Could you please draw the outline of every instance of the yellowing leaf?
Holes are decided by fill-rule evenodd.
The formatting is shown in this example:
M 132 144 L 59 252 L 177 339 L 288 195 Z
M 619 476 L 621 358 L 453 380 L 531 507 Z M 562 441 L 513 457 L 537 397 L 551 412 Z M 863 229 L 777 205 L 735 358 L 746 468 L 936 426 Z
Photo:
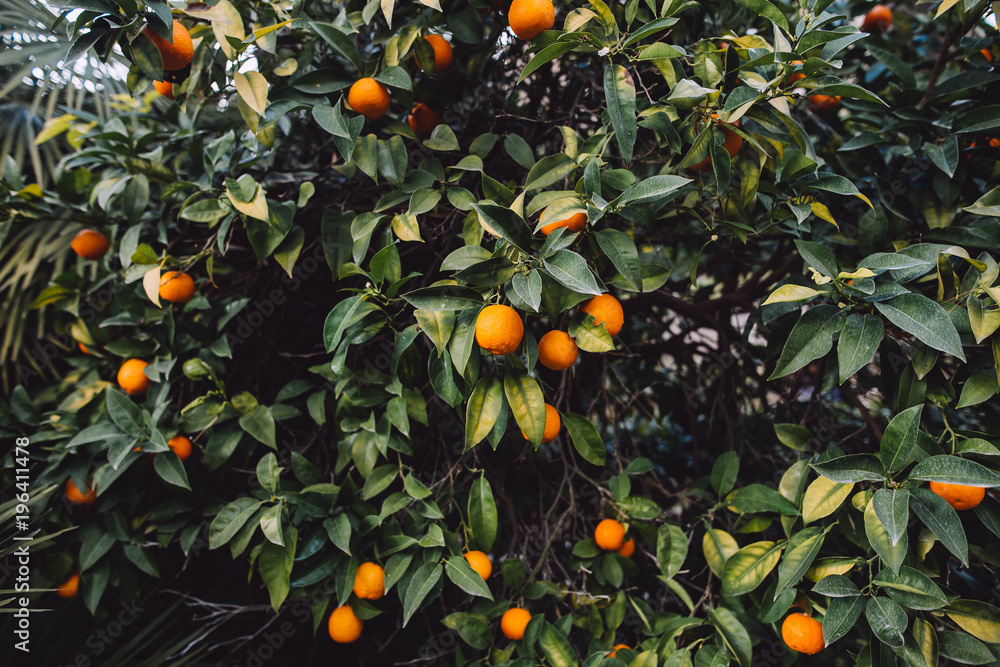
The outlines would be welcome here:
M 940 17 L 944 13 L 946 12 L 961 0 L 944 0 L 938 8 L 934 18 Z
M 409 213 L 395 215 L 392 220 L 392 227 L 395 234 L 401 241 L 413 241 L 422 242 L 417 216 Z
M 853 569 L 856 564 L 855 559 L 851 559 L 838 557 L 830 557 L 816 560 L 806 572 L 805 577 L 811 581 L 817 582 L 829 575 L 843 575 Z
M 802 511 L 803 522 L 807 524 L 830 515 L 837 510 L 853 489 L 854 484 L 841 484 L 822 476 L 812 482 L 806 490 L 803 500 Z
M 143 279 L 143 288 L 148 298 L 158 307 L 162 307 L 158 294 L 160 282 L 160 265 L 156 265 L 145 273 Z
M 818 217 L 830 223 L 839 229 L 839 226 L 826 205 L 818 202 L 811 203 L 811 211 Z
M 34 145 L 40 145 L 58 136 L 68 130 L 73 123 L 77 120 L 77 117 L 69 114 L 55 118 L 49 119 L 45 124 L 42 131 L 35 137 Z
M 787 284 L 781 286 L 773 292 L 761 305 L 768 305 L 774 303 L 801 301 L 811 299 L 818 295 L 822 294 L 822 292 L 803 286 L 791 284 Z
M 267 103 L 268 84 L 266 79 L 258 72 L 252 71 L 247 73 L 236 73 L 234 78 L 237 91 L 241 99 L 243 99 L 249 107 L 262 116 L 265 114 Z
M 861 268 L 856 271 L 851 273 L 844 272 L 840 272 L 837 277 L 839 280 L 868 278 L 876 275 L 874 272 L 867 268 Z
M 266 221 L 268 220 L 268 208 L 265 195 L 263 188 L 258 185 L 254 195 L 249 202 L 242 202 L 229 191 L 228 186 L 226 193 L 229 200 L 236 209 L 247 216 Z
M 738 542 L 728 533 L 717 529 L 708 529 L 703 537 L 702 546 L 706 560 L 711 570 L 717 577 L 721 577 L 727 560 L 739 550 Z
M 289 76 L 297 70 L 297 61 L 293 58 L 287 58 L 278 66 L 274 68 L 273 73 L 278 76 Z
M 243 41 L 245 37 L 244 27 L 240 13 L 228 0 L 219 0 L 214 7 L 218 13 L 213 13 L 211 17 L 213 32 L 223 52 L 230 61 L 236 57 L 236 51 L 229 43 L 225 36 L 231 36 Z

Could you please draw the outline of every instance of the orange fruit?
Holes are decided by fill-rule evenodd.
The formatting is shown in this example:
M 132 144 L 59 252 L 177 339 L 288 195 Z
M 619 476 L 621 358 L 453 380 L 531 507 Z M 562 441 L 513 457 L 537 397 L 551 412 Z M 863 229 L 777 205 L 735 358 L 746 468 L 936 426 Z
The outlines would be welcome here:
M 887 6 L 879 4 L 873 7 L 865 16 L 863 20 L 861 29 L 862 31 L 876 36 L 885 34 L 892 26 L 893 22 L 893 13 Z
M 624 536 L 625 532 L 624 526 L 618 521 L 611 519 L 603 519 L 595 529 L 594 538 L 599 547 L 604 550 L 611 551 L 617 551 L 623 548 L 625 544 Z
M 345 605 L 334 610 L 331 615 L 328 622 L 328 631 L 331 637 L 335 642 L 342 643 L 350 643 L 355 641 L 360 637 L 364 624 L 362 620 L 358 619 L 350 606 Z
M 979 505 L 985 497 L 985 488 L 955 484 L 941 483 L 932 481 L 930 484 L 930 490 L 944 499 L 956 510 L 964 510 L 971 509 Z
M 71 575 L 56 588 L 56 592 L 58 596 L 68 599 L 76 597 L 78 593 L 80 576 L 78 572 Z
M 1000 138 L 994 138 L 989 138 L 988 141 L 989 146 L 996 149 L 1000 148 Z
M 802 71 L 791 74 L 782 85 L 782 87 L 786 87 L 790 86 L 796 82 L 805 78 L 805 74 Z M 803 61 L 799 60 L 791 61 L 791 65 L 804 65 Z
M 475 338 L 479 346 L 495 355 L 505 355 L 514 352 L 520 343 L 524 332 L 523 322 L 517 312 L 509 306 L 495 304 L 487 306 L 479 313 L 476 323 Z
M 89 356 L 93 354 L 89 351 L 89 350 L 82 342 L 78 342 L 78 346 L 82 353 Z
M 384 569 L 376 563 L 370 562 L 366 562 L 359 565 L 356 573 L 353 591 L 359 598 L 369 600 L 376 600 L 381 598 L 385 595 L 384 574 Z
M 441 119 L 437 111 L 423 103 L 417 103 L 412 109 L 407 118 L 407 122 L 409 126 L 414 133 L 421 137 L 429 136 L 440 123 Z
M 155 33 L 148 24 L 141 31 L 153 41 L 160 53 L 163 61 L 163 69 L 168 72 L 182 69 L 192 62 L 193 56 L 193 44 L 188 30 L 175 19 L 173 23 L 172 42 L 167 41 Z
M 551 0 L 513 0 L 508 11 L 508 19 L 509 25 L 517 37 L 523 40 L 531 41 L 542 32 L 553 27 L 555 20 L 555 13 L 553 4 Z
M 807 105 L 810 111 L 819 115 L 824 115 L 836 109 L 840 102 L 842 96 L 830 96 L 819 94 L 821 95 L 811 95 L 807 97 Z
M 68 478 L 65 487 L 64 495 L 69 502 L 73 504 L 86 505 L 90 505 L 95 502 L 97 495 L 96 491 L 88 482 L 85 493 L 78 488 L 71 478 Z
M 160 276 L 159 297 L 167 301 L 181 303 L 185 303 L 191 300 L 195 293 L 196 289 L 194 281 L 188 274 L 175 271 L 167 271 Z
M 71 247 L 74 252 L 81 257 L 88 260 L 98 260 L 105 256 L 109 248 L 109 242 L 106 236 L 97 230 L 91 229 L 85 229 L 78 232 L 74 237 L 71 243 Z
M 123 363 L 118 372 L 117 379 L 119 386 L 127 393 L 131 395 L 140 395 L 145 393 L 148 389 L 151 383 L 150 379 L 145 375 L 144 370 L 148 365 L 148 363 L 139 359 L 129 359 Z
M 825 647 L 822 624 L 804 613 L 794 613 L 786 617 L 782 625 L 782 637 L 787 646 L 792 650 L 809 655 L 817 653 Z
M 515 607 L 506 611 L 501 618 L 501 629 L 503 633 L 508 639 L 515 640 L 519 640 L 523 637 L 526 626 L 531 619 L 531 614 L 526 609 Z
M 432 46 L 434 54 L 434 62 L 433 73 L 439 73 L 444 71 L 451 65 L 453 57 L 453 51 L 449 42 L 443 36 L 436 34 L 431 34 L 424 37 Z
M 387 88 L 382 84 L 369 77 L 358 79 L 351 87 L 348 94 L 348 104 L 356 112 L 360 114 L 370 121 L 380 119 L 387 113 L 390 103 L 390 97 Z
M 168 446 L 178 457 L 181 461 L 185 461 L 190 455 L 192 451 L 192 443 L 186 436 L 177 435 L 168 441 Z
M 158 93 L 171 100 L 175 99 L 173 92 L 173 84 L 169 82 L 158 81 L 154 81 L 154 87 Z
M 635 543 L 634 538 L 629 538 L 624 544 L 621 549 L 616 552 L 624 557 L 629 558 L 634 554 L 635 550 Z
M 538 342 L 538 359 L 541 364 L 552 370 L 564 370 L 574 363 L 578 355 L 578 347 L 575 342 L 566 332 L 559 330 L 554 330 L 546 333 Z
M 492 573 L 492 563 L 486 554 L 481 551 L 475 551 L 465 552 L 464 557 L 474 571 L 482 577 L 484 581 L 489 579 Z
M 613 658 L 617 657 L 617 652 L 619 649 L 630 650 L 632 648 L 624 644 L 619 644 L 614 646 L 610 652 L 607 657 L 609 658 Z
M 587 222 L 587 217 L 585 213 L 581 212 L 577 212 L 566 219 L 547 224 L 541 228 L 541 232 L 547 236 L 556 229 L 563 227 L 567 228 L 569 232 L 579 232 L 586 228 Z
M 613 337 L 619 333 L 624 323 L 624 315 L 622 306 L 616 298 L 609 294 L 604 294 L 593 297 L 581 309 L 592 316 L 594 325 L 604 324 L 609 334 Z
M 724 141 L 723 147 L 728 153 L 731 158 L 737 154 L 742 146 L 743 140 L 741 136 L 723 127 Z M 707 171 L 711 169 L 711 155 L 692 167 L 695 171 Z M 713 112 L 712 118 L 717 119 L 719 114 Z M 731 125 L 738 126 L 740 122 L 736 121 Z

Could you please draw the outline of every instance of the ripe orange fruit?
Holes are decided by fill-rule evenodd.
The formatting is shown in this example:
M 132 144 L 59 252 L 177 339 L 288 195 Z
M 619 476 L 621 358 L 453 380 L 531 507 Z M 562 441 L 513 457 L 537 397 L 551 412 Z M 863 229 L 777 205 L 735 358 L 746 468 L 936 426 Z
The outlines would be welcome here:
M 624 323 L 624 315 L 622 306 L 616 298 L 609 294 L 604 294 L 593 297 L 581 309 L 592 316 L 594 325 L 598 326 L 603 322 L 609 334 L 613 337 L 619 333 Z
M 723 127 L 724 141 L 723 147 L 728 153 L 731 158 L 737 154 L 742 146 L 743 140 L 741 136 Z M 697 171 L 710 171 L 712 163 L 710 155 L 691 168 Z M 718 114 L 713 112 L 712 118 L 718 119 Z M 738 126 L 740 122 L 736 121 L 731 125 Z
M 81 257 L 88 260 L 98 260 L 105 256 L 109 248 L 109 242 L 106 236 L 97 230 L 91 229 L 85 229 L 78 232 L 74 237 L 71 243 L 71 247 L 74 252 Z
M 559 330 L 554 330 L 546 333 L 538 342 L 538 359 L 541 364 L 552 370 L 564 370 L 574 363 L 578 355 L 578 347 L 575 342 L 566 332 Z
M 501 629 L 503 633 L 508 639 L 515 640 L 519 640 L 523 637 L 526 626 L 531 619 L 531 614 L 526 609 L 515 607 L 506 611 L 501 618 Z
M 178 457 L 183 463 L 190 455 L 192 451 L 192 443 L 186 436 L 177 435 L 168 441 L 168 446 Z
M 599 547 L 604 550 L 611 551 L 617 551 L 623 548 L 625 544 L 624 536 L 625 532 L 624 526 L 618 521 L 611 519 L 603 519 L 597 526 L 594 534 L 594 538 Z
M 407 119 L 407 123 L 414 133 L 421 137 L 429 136 L 440 123 L 441 119 L 437 111 L 423 103 L 417 103 L 412 109 Z
M 358 619 L 350 606 L 345 605 L 334 610 L 331 615 L 328 622 L 328 631 L 331 637 L 335 642 L 342 643 L 350 643 L 355 641 L 360 637 L 364 624 L 362 620 Z
M 369 77 L 358 79 L 351 87 L 348 94 L 348 104 L 356 112 L 360 114 L 370 121 L 380 119 L 387 113 L 390 103 L 390 97 L 387 88 L 382 84 Z
M 993 58 L 989 48 L 985 48 L 978 51 L 988 62 L 992 62 Z
M 492 563 L 486 554 L 481 551 L 476 550 L 465 553 L 464 557 L 472 569 L 482 577 L 484 581 L 489 579 L 492 573 Z
M 154 81 L 154 87 L 158 93 L 171 100 L 175 99 L 173 92 L 173 84 L 169 82 L 158 81 Z
M 830 96 L 819 94 L 821 95 L 811 95 L 807 97 L 807 105 L 810 111 L 818 115 L 824 115 L 836 109 L 840 102 L 842 96 Z
M 985 488 L 955 484 L 941 483 L 932 481 L 930 484 L 930 490 L 944 499 L 956 510 L 964 510 L 971 509 L 979 505 L 985 497 Z
M 58 596 L 68 599 L 76 597 L 78 593 L 80 576 L 78 572 L 71 575 L 56 588 L 56 592 Z
M 541 232 L 547 236 L 556 229 L 563 227 L 567 228 L 569 232 L 579 232 L 586 228 L 587 222 L 587 217 L 585 213 L 581 212 L 577 212 L 570 216 L 569 218 L 548 224 L 541 228 Z
M 160 286 L 158 292 L 160 298 L 168 301 L 180 303 L 185 303 L 191 300 L 195 293 L 196 289 L 194 281 L 188 274 L 175 271 L 167 271 L 160 276 Z
M 794 613 L 786 617 L 782 625 L 782 637 L 787 646 L 792 650 L 809 655 L 817 653 L 825 647 L 822 624 L 804 613 Z
M 127 393 L 131 395 L 140 395 L 145 393 L 148 389 L 151 383 L 150 379 L 145 375 L 144 370 L 148 365 L 148 363 L 139 359 L 129 359 L 123 363 L 118 372 L 117 379 L 119 386 Z
M 148 24 L 141 31 L 153 41 L 160 53 L 163 61 L 163 67 L 165 71 L 173 71 L 182 69 L 192 62 L 193 56 L 193 44 L 188 30 L 178 21 L 173 20 L 172 44 L 155 33 Z
M 624 544 L 621 549 L 616 552 L 624 557 L 629 558 L 634 554 L 635 550 L 635 543 L 634 538 L 629 538 Z
M 514 352 L 520 343 L 524 332 L 523 322 L 517 312 L 509 306 L 493 304 L 486 307 L 479 313 L 476 323 L 475 338 L 479 346 L 495 355 L 505 355 Z
M 802 71 L 791 74 L 782 85 L 782 87 L 786 87 L 790 86 L 796 82 L 805 78 L 805 74 Z M 799 60 L 791 61 L 791 65 L 804 65 L 803 61 Z
M 508 19 L 509 25 L 517 37 L 523 40 L 531 41 L 542 32 L 553 27 L 555 20 L 555 13 L 553 4 L 551 0 L 513 0 L 508 11 Z
M 879 4 L 873 7 L 865 16 L 863 20 L 861 30 L 864 32 L 877 36 L 885 34 L 892 26 L 893 22 L 893 13 L 887 6 Z
M 385 577 L 383 568 L 377 564 L 372 562 L 366 562 L 359 565 L 356 573 L 353 591 L 359 598 L 369 600 L 377 600 L 384 596 L 385 590 L 384 579 Z
M 617 652 L 619 649 L 630 650 L 632 648 L 624 644 L 619 644 L 614 646 L 610 652 L 607 657 L 609 658 L 613 658 L 617 657 Z
M 73 504 L 86 505 L 92 505 L 96 500 L 97 495 L 96 490 L 89 482 L 86 486 L 86 493 L 82 492 L 76 485 L 70 477 L 65 486 L 64 495 L 69 502 Z
M 88 348 L 81 342 L 78 342 L 78 346 L 82 353 L 86 355 L 91 356 L 92 354 Z
M 439 73 L 444 71 L 451 65 L 453 57 L 453 51 L 449 42 L 443 36 L 436 34 L 432 34 L 424 37 L 432 46 L 434 54 L 434 62 L 433 73 Z

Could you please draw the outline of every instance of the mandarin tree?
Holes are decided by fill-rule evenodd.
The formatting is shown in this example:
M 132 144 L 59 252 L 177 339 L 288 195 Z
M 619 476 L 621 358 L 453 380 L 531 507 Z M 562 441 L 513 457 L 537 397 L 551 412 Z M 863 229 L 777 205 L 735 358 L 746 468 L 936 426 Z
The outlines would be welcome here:
M 1000 117 L 996 17 L 986 0 L 889 6 L 834 1 L 444 0 L 317 3 L 235 0 L 198 3 L 71 1 L 56 14 L 13 0 L 20 9 L 4 14 L 4 137 L 0 167 L 0 296 L 4 301 L 0 436 L 13 443 L 1 476 L 7 515 L 28 514 L 34 537 L 30 599 L 37 642 L 32 664 L 271 664 L 560 666 L 822 664 L 904 665 L 995 664 L 1000 658 L 1000 505 L 991 489 L 1000 487 Z M 119 639 L 92 643 L 127 606 L 145 609 Z M 4 527 L 3 556 L 15 551 L 15 524 Z M 100 77 L 66 76 L 105 61 Z

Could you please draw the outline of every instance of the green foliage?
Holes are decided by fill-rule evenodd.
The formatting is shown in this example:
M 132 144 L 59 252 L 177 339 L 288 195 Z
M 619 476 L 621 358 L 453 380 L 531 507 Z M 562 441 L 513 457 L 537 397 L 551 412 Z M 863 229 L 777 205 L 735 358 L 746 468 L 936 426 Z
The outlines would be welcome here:
M 142 25 L 164 33 L 172 13 L 162 2 L 126 6 L 100 2 L 62 18 L 77 35 L 70 53 L 108 58 L 116 43 L 128 61 L 129 98 L 110 121 L 79 129 L 64 115 L 42 139 L 73 143 L 50 186 L 28 182 L 15 159 L 5 160 L 0 206 L 0 285 L 11 308 L 26 297 L 42 315 L 37 332 L 58 344 L 58 382 L 37 383 L 37 367 L 6 368 L 23 382 L 0 407 L 0 435 L 31 435 L 30 455 L 12 454 L 5 472 L 30 462 L 53 554 L 42 567 L 43 585 L 80 570 L 82 601 L 92 614 L 174 571 L 179 558 L 224 548 L 275 613 L 306 603 L 315 631 L 339 605 L 369 621 L 357 655 L 391 640 L 408 660 L 443 626 L 461 640 L 432 659 L 458 665 L 752 665 L 779 640 L 782 620 L 795 605 L 821 621 L 830 659 L 868 664 L 987 664 L 1000 658 L 1000 623 L 988 591 L 995 586 L 1000 507 L 990 492 L 976 508 L 957 510 L 924 483 L 1000 487 L 995 407 L 1000 379 L 1000 222 L 997 75 L 979 51 L 998 42 L 984 2 L 938 4 L 940 19 L 902 6 L 889 36 L 866 36 L 848 20 L 868 7 L 812 0 L 792 5 L 753 0 L 710 6 L 681 0 L 560 5 L 557 25 L 528 44 L 512 43 L 504 10 L 461 2 L 303 4 L 222 0 L 175 11 L 197 43 L 190 71 L 166 72 Z M 509 303 L 526 325 L 516 352 L 496 357 L 477 345 L 476 318 L 491 303 Z M 346 91 L 362 75 L 383 83 L 393 99 L 389 116 L 369 122 L 350 108 Z M 538 339 L 553 328 L 567 331 L 583 354 L 572 370 L 553 373 L 538 363 Z M 105 230 L 114 250 L 96 264 L 66 263 L 67 238 L 83 225 Z M 351 594 L 357 567 L 370 560 L 385 567 L 387 598 L 368 602 Z M 603 516 L 621 520 L 638 549 L 632 556 L 602 549 L 591 535 Z M 160 301 L 159 280 L 167 269 L 193 274 L 199 290 L 187 304 Z M 146 359 L 150 390 L 130 397 L 109 381 L 128 358 Z M 581 310 L 589 298 L 614 293 L 626 312 L 619 334 Z M 496 631 L 502 612 L 515 603 L 533 614 L 522 641 L 508 642 Z M 448 32 L 455 56 L 452 69 L 433 75 L 426 34 Z M 444 120 L 426 137 L 402 121 L 417 101 L 436 107 Z M 56 492 L 69 479 L 98 491 L 93 508 L 59 506 Z M 498 574 L 484 581 L 462 557 L 473 548 L 491 553 Z M 183 461 L 167 443 L 179 433 L 195 441 L 196 455 Z M 548 443 L 546 402 L 558 407 L 562 432 Z M 146 92 L 159 75 L 174 82 L 173 101 Z M 43 257 L 56 266 L 43 290 L 33 276 Z M 585 229 L 547 228 L 582 212 Z

